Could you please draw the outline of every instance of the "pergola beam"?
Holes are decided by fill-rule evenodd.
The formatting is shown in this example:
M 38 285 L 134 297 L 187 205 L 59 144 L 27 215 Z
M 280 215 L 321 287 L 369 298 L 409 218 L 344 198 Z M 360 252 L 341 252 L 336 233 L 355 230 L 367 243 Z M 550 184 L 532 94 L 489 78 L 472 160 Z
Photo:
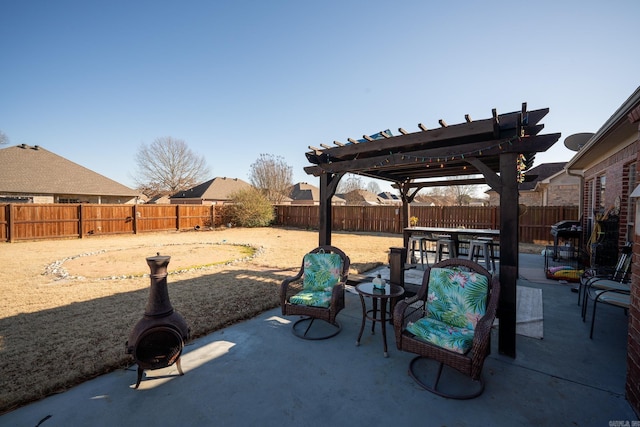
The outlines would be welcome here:
M 412 147 L 416 148 L 447 146 L 487 139 L 497 140 L 503 138 L 518 136 L 521 112 L 511 113 L 498 116 L 494 109 L 495 118 L 469 122 L 428 130 L 423 124 L 418 125 L 425 130 L 418 132 L 410 133 L 399 127 L 400 135 L 376 140 L 366 141 L 367 147 L 366 151 L 374 152 L 383 150 L 392 151 L 398 148 L 406 149 Z M 351 157 L 363 151 L 358 141 L 352 138 L 347 139 L 352 144 L 331 147 L 319 153 L 314 151 L 305 154 L 311 163 L 320 163 L 329 159 L 343 159 Z M 548 113 L 548 108 L 527 112 L 527 124 L 523 126 L 526 135 L 535 135 L 543 129 L 543 125 L 537 126 L 538 122 Z M 499 126 L 495 123 L 499 118 Z M 489 137 L 493 134 L 493 138 Z
M 521 138 L 517 141 L 503 140 L 491 140 L 462 145 L 441 147 L 429 149 L 391 153 L 360 159 L 336 161 L 318 163 L 317 166 L 305 167 L 305 172 L 318 176 L 322 171 L 335 173 L 344 172 L 370 171 L 374 169 L 382 170 L 396 168 L 405 166 L 422 168 L 424 164 L 433 163 L 449 163 L 453 161 L 464 163 L 464 157 L 488 157 L 510 152 L 519 153 L 535 152 L 539 148 L 544 146 L 544 152 L 559 139 L 560 134 L 551 134 L 547 135 Z

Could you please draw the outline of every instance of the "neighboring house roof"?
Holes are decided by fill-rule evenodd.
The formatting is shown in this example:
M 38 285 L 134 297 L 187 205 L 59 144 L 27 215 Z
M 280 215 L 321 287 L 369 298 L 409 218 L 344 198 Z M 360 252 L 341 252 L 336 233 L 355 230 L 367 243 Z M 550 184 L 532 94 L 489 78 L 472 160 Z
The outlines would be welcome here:
M 306 183 L 297 183 L 291 187 L 291 190 L 289 196 L 292 200 L 301 201 L 319 201 L 319 188 L 318 188 Z
M 170 203 L 169 196 L 165 195 L 160 195 L 152 197 L 145 203 L 152 204 L 168 204 Z
M 525 174 L 536 178 L 532 179 L 534 180 L 522 182 L 519 186 L 519 190 L 522 191 L 534 190 L 539 182 L 544 180 L 559 172 L 563 171 L 566 162 L 558 162 L 554 163 L 545 163 L 537 166 L 525 172 Z
M 385 201 L 401 202 L 401 198 L 396 194 L 389 192 L 382 192 L 378 194 L 379 198 Z
M 232 195 L 238 191 L 245 190 L 252 188 L 250 184 L 238 178 L 217 177 L 186 190 L 180 191 L 171 196 L 170 199 L 190 199 L 213 200 L 230 200 Z
M 347 203 L 359 203 L 369 205 L 377 205 L 381 204 L 381 200 L 379 199 L 378 195 L 374 193 L 367 190 L 354 190 L 350 192 L 340 196 L 349 202 Z
M 567 170 L 574 170 L 578 171 L 587 169 L 593 164 L 633 143 L 637 140 L 638 128 L 637 122 L 640 118 L 640 86 L 635 91 L 601 127 L 574 156 L 566 165 Z
M 301 182 L 292 186 L 290 192 L 289 196 L 293 201 L 302 202 L 314 202 L 319 203 L 320 197 L 320 192 L 319 188 L 309 184 L 305 182 Z M 338 196 L 334 195 L 332 198 L 332 204 L 338 204 L 345 203 L 344 199 Z
M 115 196 L 137 197 L 140 193 L 117 182 L 40 147 L 21 144 L 21 145 L 0 149 L 0 192 L 28 194 L 54 194 L 77 195 Z

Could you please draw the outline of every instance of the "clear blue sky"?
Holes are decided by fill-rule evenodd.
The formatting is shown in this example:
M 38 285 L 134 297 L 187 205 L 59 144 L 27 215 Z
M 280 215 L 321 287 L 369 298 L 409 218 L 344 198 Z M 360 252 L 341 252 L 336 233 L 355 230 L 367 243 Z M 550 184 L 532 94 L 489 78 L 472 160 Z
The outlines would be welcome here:
M 257 0 L 201 1 L 99 1 L 0 0 L 0 127 L 12 144 L 37 145 L 133 188 L 134 156 L 139 146 L 165 136 L 183 139 L 194 152 L 205 156 L 213 176 L 237 177 L 248 181 L 249 167 L 263 152 L 283 157 L 294 170 L 294 182 L 305 181 L 318 186 L 318 179 L 305 174 L 307 147 L 361 137 L 384 129 L 418 131 L 417 123 L 436 128 L 440 118 L 451 124 L 463 122 L 465 113 L 476 119 L 490 118 L 492 107 L 503 113 L 519 110 L 523 101 L 532 109 L 550 107 L 543 133 L 562 132 L 562 139 L 546 153 L 537 154 L 535 164 L 569 160 L 573 153 L 563 146 L 564 137 L 577 132 L 595 132 L 640 84 L 640 56 L 638 52 L 640 0 L 588 1 L 542 0 L 534 2 L 506 1 L 300 1 Z

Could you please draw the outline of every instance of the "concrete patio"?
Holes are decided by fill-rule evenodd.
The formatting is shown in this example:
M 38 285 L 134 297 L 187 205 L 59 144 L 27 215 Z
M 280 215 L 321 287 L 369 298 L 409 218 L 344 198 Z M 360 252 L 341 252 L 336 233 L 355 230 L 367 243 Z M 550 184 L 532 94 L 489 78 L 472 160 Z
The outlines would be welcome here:
M 231 326 L 190 343 L 185 348 L 182 359 L 185 376 L 177 376 L 176 366 L 147 372 L 138 390 L 132 388 L 136 378 L 135 367 L 105 375 L 64 392 L 0 416 L 0 426 L 133 426 L 148 425 L 171 426 L 260 426 L 391 425 L 504 426 L 525 425 L 548 426 L 607 426 L 616 421 L 631 422 L 639 420 L 624 397 L 626 366 L 627 318 L 622 310 L 614 307 L 600 308 L 593 340 L 589 340 L 589 322 L 582 323 L 576 295 L 570 291 L 570 285 L 548 280 L 544 276 L 542 255 L 521 254 L 519 286 L 542 288 L 544 309 L 544 340 L 517 336 L 517 357 L 513 359 L 497 353 L 497 334 L 494 330 L 493 351 L 484 365 L 485 393 L 473 400 L 458 401 L 441 398 L 421 389 L 407 374 L 409 362 L 415 356 L 397 351 L 392 328 L 388 327 L 389 358 L 383 358 L 381 333 L 372 334 L 366 328 L 360 347 L 354 345 L 362 320 L 358 296 L 347 292 L 347 308 L 338 316 L 344 330 L 336 337 L 323 341 L 302 341 L 290 333 L 292 319 L 282 317 L 278 307 L 248 321 Z M 421 272 L 407 272 L 407 281 L 414 279 Z

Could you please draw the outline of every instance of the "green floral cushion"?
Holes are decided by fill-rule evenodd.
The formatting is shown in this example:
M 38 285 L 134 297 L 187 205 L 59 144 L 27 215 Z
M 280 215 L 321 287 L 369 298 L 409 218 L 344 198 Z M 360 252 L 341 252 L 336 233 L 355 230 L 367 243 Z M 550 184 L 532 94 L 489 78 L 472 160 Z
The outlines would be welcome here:
M 331 290 L 340 280 L 340 274 L 342 270 L 342 260 L 339 254 L 331 253 L 332 254 L 322 253 L 311 253 L 304 256 L 304 270 L 303 289 L 307 291 L 322 291 L 326 292 Z
M 432 318 L 424 317 L 414 323 L 411 323 L 407 326 L 407 330 L 419 338 L 425 341 L 446 349 L 462 354 L 468 353 L 473 343 L 474 331 L 467 328 L 461 328 L 449 325 Z
M 331 300 L 332 292 L 318 291 L 310 291 L 304 290 L 290 298 L 290 303 L 293 304 L 303 305 L 328 308 Z
M 407 330 L 419 338 L 445 348 L 461 353 L 467 352 L 471 345 L 475 327 L 480 318 L 485 314 L 488 285 L 488 280 L 485 276 L 455 269 L 433 268 L 430 273 L 427 300 L 427 316 L 420 320 L 407 326 Z

